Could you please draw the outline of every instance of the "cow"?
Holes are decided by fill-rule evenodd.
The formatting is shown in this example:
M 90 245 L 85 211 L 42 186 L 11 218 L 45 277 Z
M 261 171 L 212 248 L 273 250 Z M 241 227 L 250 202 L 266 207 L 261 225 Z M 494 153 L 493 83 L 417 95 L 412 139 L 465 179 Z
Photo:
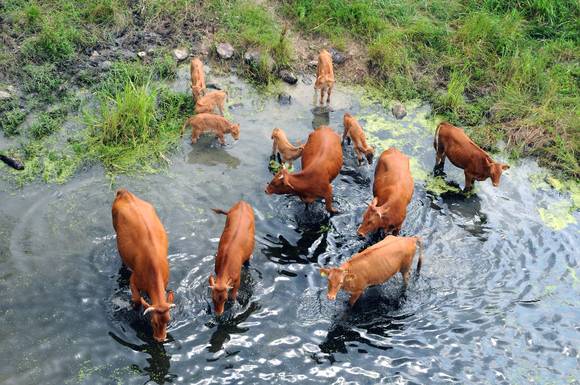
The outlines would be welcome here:
M 334 76 L 333 68 L 332 57 L 330 53 L 324 49 L 322 49 L 319 54 L 318 61 L 316 79 L 314 87 L 315 91 L 315 101 L 316 97 L 317 90 L 320 90 L 320 105 L 323 105 L 324 98 L 324 94 L 326 91 L 327 97 L 326 103 L 329 104 L 332 90 L 335 81 Z
M 193 58 L 190 63 L 191 87 L 192 94 L 194 102 L 201 96 L 203 96 L 206 91 L 205 77 L 204 74 L 203 64 L 199 58 Z
M 328 287 L 327 298 L 334 301 L 340 288 L 350 294 L 349 304 L 353 306 L 367 287 L 384 283 L 398 272 L 402 274 L 405 289 L 407 288 L 411 270 L 413 258 L 418 247 L 420 252 L 415 273 L 419 274 L 423 261 L 422 244 L 419 237 L 403 237 L 387 236 L 386 238 L 361 252 L 356 254 L 338 268 L 320 268 L 321 276 L 328 276 Z
M 208 113 L 214 113 L 215 110 L 218 109 L 221 115 L 224 116 L 224 105 L 227 98 L 227 93 L 224 91 L 215 91 L 206 94 L 198 99 L 195 105 L 195 114 Z
M 214 133 L 221 145 L 225 145 L 225 134 L 231 134 L 234 140 L 239 140 L 240 129 L 240 125 L 229 122 L 226 118 L 218 115 L 207 113 L 201 113 L 187 119 L 183 126 L 182 126 L 180 135 L 182 136 L 187 126 L 192 126 L 192 137 L 191 141 L 194 145 L 202 134 L 208 132 Z
M 434 147 L 436 151 L 435 172 L 442 172 L 443 170 L 446 157 L 456 166 L 464 170 L 465 180 L 464 192 L 472 189 L 474 181 L 483 181 L 490 177 L 494 187 L 499 186 L 501 176 L 503 171 L 507 170 L 510 166 L 504 163 L 496 162 L 483 150 L 478 146 L 466 135 L 462 129 L 454 126 L 447 122 L 443 122 L 438 125 L 435 133 L 434 142 Z
M 387 233 L 391 232 L 395 236 L 399 234 L 402 225 L 406 216 L 407 206 L 411 200 L 414 189 L 414 183 L 411 175 L 409 158 L 395 148 L 390 148 L 381 154 L 375 169 L 373 188 L 373 199 L 364 214 L 362 223 L 357 231 L 358 235 L 362 237 L 381 228 Z
M 228 290 L 230 300 L 236 300 L 238 291 L 240 286 L 241 270 L 242 265 L 249 261 L 252 255 L 255 242 L 254 238 L 255 230 L 255 225 L 253 209 L 249 204 L 243 201 L 239 201 L 228 211 L 217 209 L 212 209 L 215 213 L 227 215 L 225 226 L 221 236 L 215 262 L 215 279 L 213 275 L 209 275 L 209 286 L 212 291 L 212 301 L 217 315 L 221 315 L 224 311 L 224 305 L 228 298 Z
M 151 204 L 140 199 L 125 189 L 119 189 L 116 194 L 112 207 L 113 226 L 117 235 L 117 245 L 119 253 L 123 262 L 131 271 L 130 281 L 131 299 L 134 305 L 142 305 L 144 309 L 144 315 L 151 314 L 151 323 L 153 330 L 153 338 L 158 342 L 165 342 L 167 326 L 170 320 L 170 309 L 174 307 L 174 295 L 172 291 L 166 292 L 170 273 L 167 255 L 168 249 L 168 239 L 164 228 Z M 152 304 L 148 304 L 141 295 L 141 291 L 146 292 Z
M 297 147 L 292 145 L 287 138 L 286 134 L 282 129 L 278 128 L 274 128 L 271 135 L 271 138 L 273 141 L 272 153 L 271 158 L 275 158 L 276 154 L 280 163 L 285 164 L 289 167 L 291 167 L 293 161 L 302 156 L 304 145 L 301 144 Z
M 361 165 L 363 154 L 371 165 L 374 153 L 374 148 L 368 145 L 362 128 L 356 119 L 346 112 L 343 119 L 344 129 L 342 139 L 343 146 L 346 139 L 349 145 L 352 140 L 357 157 L 359 165 Z
M 329 126 L 321 126 L 309 135 L 308 140 L 304 147 L 302 155 L 302 170 L 291 174 L 286 168 L 282 168 L 274 177 L 265 190 L 266 194 L 289 194 L 299 196 L 302 201 L 309 204 L 318 198 L 324 198 L 327 211 L 332 214 L 339 212 L 332 207 L 332 187 L 331 183 L 339 173 L 343 163 L 342 151 L 340 143 L 340 138 Z

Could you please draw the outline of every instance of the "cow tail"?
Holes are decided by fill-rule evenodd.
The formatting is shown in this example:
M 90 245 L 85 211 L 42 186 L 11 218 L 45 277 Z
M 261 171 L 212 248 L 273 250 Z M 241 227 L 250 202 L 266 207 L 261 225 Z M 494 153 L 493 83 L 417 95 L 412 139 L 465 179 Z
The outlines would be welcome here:
M 183 135 L 187 126 L 189 125 L 189 119 L 187 119 L 183 125 L 180 131 L 180 138 L 184 136 Z
M 417 243 L 419 250 L 419 256 L 416 269 L 416 274 L 419 275 L 423 262 L 423 243 L 421 238 L 419 237 L 417 237 Z
M 439 151 L 438 147 L 439 145 L 438 140 L 439 132 L 441 124 L 441 123 L 437 126 L 434 138 L 434 142 L 433 143 L 435 151 L 437 152 Z
M 212 208 L 213 211 L 218 214 L 222 214 L 227 216 L 230 213 L 227 211 L 223 211 L 225 210 L 214 208 Z

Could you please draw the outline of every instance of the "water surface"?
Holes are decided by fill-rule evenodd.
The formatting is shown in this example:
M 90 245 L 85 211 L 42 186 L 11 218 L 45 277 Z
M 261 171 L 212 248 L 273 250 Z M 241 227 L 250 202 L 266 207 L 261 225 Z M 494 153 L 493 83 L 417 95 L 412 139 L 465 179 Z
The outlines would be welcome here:
M 224 384 L 318 383 L 323 384 L 578 384 L 580 328 L 578 261 L 579 236 L 578 212 L 566 212 L 573 218 L 559 232 L 545 224 L 537 211 L 570 199 L 554 190 L 537 188 L 528 179 L 542 171 L 531 161 L 523 161 L 506 172 L 498 189 L 489 182 L 477 183 L 476 193 L 467 197 L 460 194 L 435 195 L 424 189 L 434 160 L 432 141 L 434 123 L 427 118 L 429 106 L 416 107 L 401 121 L 395 121 L 381 106 L 367 102 L 357 90 L 338 86 L 333 95 L 333 111 L 327 114 L 313 108 L 311 78 L 286 89 L 293 95 L 293 105 L 281 107 L 275 98 L 263 97 L 236 77 L 213 77 L 210 72 L 208 78 L 227 88 L 232 99 L 228 117 L 241 124 L 241 140 L 223 147 L 207 136 L 192 147 L 185 139 L 166 174 L 119 178 L 113 187 L 98 167 L 82 173 L 65 185 L 31 185 L 14 192 L 4 184 L 0 209 L 0 342 L 0 384 L 141 384 L 145 383 Z M 415 191 L 401 235 L 423 236 L 427 248 L 422 272 L 402 298 L 400 275 L 382 286 L 369 289 L 352 310 L 343 292 L 334 303 L 326 300 L 326 280 L 317 273 L 320 266 L 337 265 L 378 239 L 359 240 L 354 232 L 371 197 L 373 166 L 358 166 L 351 147 L 345 149 L 345 165 L 334 183 L 335 205 L 342 213 L 329 218 L 320 202 L 307 211 L 296 197 L 265 196 L 264 187 L 271 177 L 267 168 L 273 127 L 282 127 L 292 141 L 305 140 L 312 128 L 324 123 L 342 133 L 342 116 L 346 110 L 358 116 L 375 146 L 395 146 L 412 157 Z M 148 322 L 131 308 L 128 276 L 117 253 L 110 209 L 116 187 L 125 187 L 154 204 L 169 234 L 170 288 L 176 292 L 176 304 L 169 330 L 170 341 L 162 345 L 153 342 Z M 225 315 L 218 321 L 212 313 L 207 283 L 225 218 L 212 212 L 210 207 L 228 208 L 241 198 L 253 205 L 256 216 L 256 247 L 250 266 L 244 270 L 239 303 L 227 305 Z M 447 163 L 448 180 L 463 184 L 462 172 Z M 186 93 L 186 67 L 173 87 Z

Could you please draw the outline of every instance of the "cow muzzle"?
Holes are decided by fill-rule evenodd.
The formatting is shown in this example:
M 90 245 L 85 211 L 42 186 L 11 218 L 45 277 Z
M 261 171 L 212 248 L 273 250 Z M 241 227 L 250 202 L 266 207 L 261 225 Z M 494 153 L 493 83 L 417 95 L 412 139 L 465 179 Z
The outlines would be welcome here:
M 327 299 L 333 301 L 336 299 L 336 294 L 332 295 L 333 294 L 327 294 Z

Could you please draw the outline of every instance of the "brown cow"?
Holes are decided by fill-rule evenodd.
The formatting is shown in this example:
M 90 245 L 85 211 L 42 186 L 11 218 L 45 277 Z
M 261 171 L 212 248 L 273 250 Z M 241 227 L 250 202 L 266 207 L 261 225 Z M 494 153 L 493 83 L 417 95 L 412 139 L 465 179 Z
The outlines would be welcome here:
M 215 91 L 210 93 L 206 94 L 200 98 L 198 98 L 195 107 L 195 114 L 208 113 L 214 113 L 215 109 L 217 108 L 222 116 L 224 115 L 224 104 L 228 94 L 224 91 Z
M 212 299 L 215 309 L 217 315 L 221 315 L 224 310 L 224 305 L 228 298 L 228 290 L 230 290 L 229 297 L 232 300 L 236 300 L 240 282 L 241 267 L 245 263 L 250 260 L 254 247 L 255 240 L 254 239 L 255 230 L 254 215 L 252 207 L 247 203 L 243 201 L 238 201 L 228 212 L 218 209 L 213 209 L 215 213 L 227 215 L 226 223 L 219 244 L 215 264 L 215 271 L 216 277 L 210 274 L 209 281 L 209 285 L 212 290 Z
M 399 234 L 403 222 L 406 216 L 407 206 L 411 200 L 414 189 L 413 179 L 411 175 L 409 158 L 395 148 L 390 148 L 382 153 L 375 169 L 373 189 L 373 199 L 363 216 L 363 221 L 357 231 L 358 235 L 364 237 L 367 233 L 375 231 L 381 227 L 387 233 L 391 232 L 395 235 Z
M 199 58 L 193 58 L 190 63 L 191 86 L 192 94 L 194 101 L 204 94 L 206 90 L 205 78 L 204 73 L 203 64 Z
M 471 140 L 464 132 L 461 128 L 456 127 L 446 122 L 443 122 L 438 125 L 434 139 L 434 147 L 436 151 L 436 161 L 435 169 L 443 170 L 446 155 L 454 165 L 464 170 L 465 180 L 465 191 L 471 190 L 474 180 L 481 181 L 491 178 L 493 186 L 499 186 L 500 178 L 503 171 L 509 169 L 509 165 L 493 161 L 491 157 Z
M 192 143 L 195 144 L 201 135 L 206 132 L 211 132 L 215 134 L 221 144 L 225 146 L 225 134 L 231 134 L 235 140 L 239 140 L 240 129 L 240 125 L 229 122 L 226 118 L 218 115 L 207 113 L 201 113 L 187 119 L 182 127 L 180 135 L 182 136 L 186 127 L 191 125 L 192 129 Z
M 112 207 L 113 225 L 117 235 L 117 246 L 123 262 L 131 271 L 130 284 L 132 302 L 136 305 L 140 304 L 145 308 L 144 315 L 150 313 L 154 339 L 159 342 L 163 342 L 166 338 L 166 329 L 170 319 L 169 311 L 173 306 L 174 295 L 172 291 L 166 294 L 169 277 L 169 266 L 167 256 L 168 242 L 165 230 L 152 205 L 138 198 L 126 190 L 122 189 L 117 191 L 115 200 Z M 152 303 L 148 304 L 139 292 L 145 291 Z
M 284 168 L 277 173 L 266 188 L 266 194 L 287 194 L 298 195 L 302 201 L 308 204 L 319 198 L 325 198 L 326 210 L 331 213 L 338 213 L 332 206 L 332 187 L 331 183 L 339 173 L 343 163 L 342 152 L 339 136 L 328 126 L 321 126 L 309 135 L 308 140 L 304 147 L 302 158 L 302 171 L 294 173 L 290 173 Z
M 277 155 L 281 163 L 286 163 L 289 168 L 292 164 L 292 162 L 301 156 L 305 145 L 300 145 L 297 147 L 293 146 L 289 141 L 285 133 L 282 129 L 278 128 L 274 128 L 272 132 L 271 138 L 273 141 L 272 153 L 272 157 L 275 157 Z
M 320 104 L 323 104 L 324 97 L 324 93 L 327 92 L 327 104 L 329 104 L 332 90 L 335 80 L 334 76 L 333 69 L 332 57 L 329 52 L 324 49 L 320 51 L 318 59 L 318 63 L 317 70 L 316 79 L 314 87 L 315 91 L 315 100 L 316 98 L 316 90 L 320 89 Z
M 343 118 L 344 130 L 342 138 L 343 145 L 346 139 L 349 145 L 352 140 L 359 164 L 361 164 L 363 155 L 364 154 L 369 164 L 372 163 L 374 152 L 374 148 L 368 145 L 362 128 L 356 119 L 348 113 L 345 113 Z
M 351 294 L 349 301 L 351 307 L 357 301 L 367 287 L 384 283 L 398 272 L 402 273 L 405 290 L 408 285 L 413 258 L 418 245 L 420 250 L 416 271 L 419 274 L 423 260 L 421 240 L 417 237 L 403 237 L 387 236 L 386 238 L 361 252 L 356 254 L 338 268 L 320 268 L 321 275 L 328 276 L 328 289 L 327 298 L 334 301 L 340 288 Z

